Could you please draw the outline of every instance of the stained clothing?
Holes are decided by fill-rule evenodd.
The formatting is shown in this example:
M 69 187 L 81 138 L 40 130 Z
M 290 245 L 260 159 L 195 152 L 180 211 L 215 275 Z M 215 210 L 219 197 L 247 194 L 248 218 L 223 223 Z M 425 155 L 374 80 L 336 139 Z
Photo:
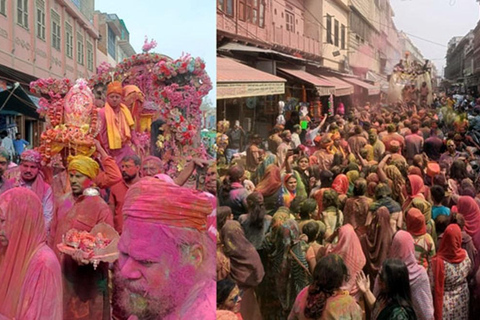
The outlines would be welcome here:
M 46 234 L 40 201 L 32 191 L 22 188 L 16 188 L 8 191 L 0 196 L 0 209 L 5 215 L 5 230 L 9 240 L 8 245 L 0 255 L 0 317 L 20 319 L 58 320 L 62 319 L 62 286 L 60 265 L 54 253 L 46 244 Z
M 66 320 L 85 319 L 101 319 L 105 320 L 110 319 L 110 309 L 108 283 L 108 265 L 104 263 L 100 263 L 95 271 L 91 264 L 85 265 L 80 265 L 75 261 L 69 255 L 61 254 L 57 248 L 57 244 L 62 243 L 62 236 L 73 228 L 82 231 L 90 232 L 94 226 L 102 222 L 106 223 L 113 226 L 113 216 L 110 209 L 103 199 L 98 196 L 81 196 L 77 199 L 73 198 L 72 194 L 68 194 L 59 200 L 55 213 L 50 236 L 49 243 L 50 247 L 54 250 L 61 265 L 62 269 L 64 296 L 63 304 L 64 314 L 63 318 Z

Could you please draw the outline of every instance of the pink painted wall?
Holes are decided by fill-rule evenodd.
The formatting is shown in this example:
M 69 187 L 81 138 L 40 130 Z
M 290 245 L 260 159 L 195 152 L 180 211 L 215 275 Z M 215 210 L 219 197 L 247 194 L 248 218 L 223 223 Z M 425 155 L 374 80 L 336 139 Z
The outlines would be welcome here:
M 0 14 L 0 64 L 39 78 L 51 77 L 58 78 L 66 77 L 73 80 L 79 77 L 89 77 L 95 70 L 96 64 L 96 41 L 98 33 L 91 24 L 69 0 L 45 0 L 45 41 L 36 36 L 36 0 L 28 0 L 28 30 L 16 23 L 17 1 L 6 1 L 6 16 Z M 51 8 L 60 15 L 60 35 L 61 41 L 59 50 L 52 47 L 52 31 Z M 73 59 L 66 56 L 65 20 L 73 27 Z M 80 66 L 77 62 L 77 31 L 84 35 L 84 64 Z M 87 70 L 87 39 L 93 46 L 93 71 Z

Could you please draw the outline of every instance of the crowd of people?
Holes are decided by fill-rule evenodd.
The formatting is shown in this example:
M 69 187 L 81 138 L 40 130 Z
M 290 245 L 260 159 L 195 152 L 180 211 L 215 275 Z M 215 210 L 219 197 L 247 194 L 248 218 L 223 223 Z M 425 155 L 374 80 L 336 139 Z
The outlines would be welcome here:
M 387 105 L 365 105 L 350 109 L 344 114 L 328 115 L 310 122 L 307 129 L 302 129 L 296 111 L 286 124 L 277 124 L 267 138 L 251 133 L 242 150 L 236 142 L 230 149 L 228 145 L 232 130 L 238 132 L 235 139 L 246 136 L 238 123 L 225 134 L 227 157 L 218 159 L 225 164 L 218 167 L 217 252 L 217 319 L 290 319 L 477 319 L 480 315 L 480 208 L 478 158 L 480 147 L 473 133 L 480 120 L 480 99 L 464 105 L 447 96 L 436 98 L 432 105 L 417 107 L 415 103 Z
M 20 165 L 9 169 L 13 154 L 4 148 L 0 148 L 0 319 L 34 320 L 81 319 L 102 320 L 117 319 L 215 319 L 215 219 L 216 169 L 203 159 L 192 159 L 177 176 L 171 177 L 163 173 L 163 160 L 154 156 L 140 158 L 131 114 L 123 103 L 124 94 L 121 82 L 113 82 L 107 87 L 106 102 L 100 113 L 101 130 L 92 156 L 78 154 L 63 158 L 61 162 L 48 166 L 42 166 L 42 154 L 34 150 L 22 150 L 27 143 L 21 140 Z M 120 237 L 109 239 L 118 241 L 118 258 L 115 262 L 95 261 L 85 251 L 75 247 L 71 253 L 60 250 L 67 234 L 73 230 L 90 233 L 96 226 L 104 224 L 115 229 Z M 184 186 L 196 168 L 206 172 L 201 190 Z

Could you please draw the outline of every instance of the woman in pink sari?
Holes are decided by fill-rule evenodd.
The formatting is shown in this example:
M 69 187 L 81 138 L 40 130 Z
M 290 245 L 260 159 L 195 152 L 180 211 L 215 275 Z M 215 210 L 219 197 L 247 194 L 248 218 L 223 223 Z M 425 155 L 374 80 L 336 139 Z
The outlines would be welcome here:
M 406 265 L 408 269 L 411 292 L 412 304 L 418 320 L 432 320 L 434 316 L 434 311 L 432 294 L 429 280 L 426 269 L 419 265 L 415 256 L 414 241 L 412 236 L 407 231 L 399 230 L 394 237 L 390 249 L 388 257 L 390 258 L 402 260 Z M 378 276 L 376 277 L 373 295 L 378 296 L 381 289 Z
M 44 319 L 53 320 L 62 319 L 62 286 L 60 265 L 53 251 L 47 246 L 42 204 L 36 195 L 31 191 L 25 188 L 13 188 L 0 196 L 0 319 L 11 319 L 26 320 L 31 319 L 40 320 Z
M 480 209 L 476 202 L 472 197 L 466 196 L 461 196 L 458 201 L 457 206 L 458 212 L 462 214 L 465 220 L 465 224 L 464 229 L 472 238 L 476 249 L 480 251 Z
M 347 290 L 350 294 L 358 300 L 360 298 L 361 294 L 356 283 L 357 276 L 363 269 L 366 263 L 366 259 L 359 239 L 353 228 L 350 224 L 347 224 L 338 229 L 338 242 L 334 245 L 328 245 L 326 251 L 326 255 L 333 254 L 337 254 L 342 257 L 343 260 L 348 269 L 350 277 L 348 282 L 344 283 L 342 289 Z M 317 256 L 317 261 L 321 257 Z

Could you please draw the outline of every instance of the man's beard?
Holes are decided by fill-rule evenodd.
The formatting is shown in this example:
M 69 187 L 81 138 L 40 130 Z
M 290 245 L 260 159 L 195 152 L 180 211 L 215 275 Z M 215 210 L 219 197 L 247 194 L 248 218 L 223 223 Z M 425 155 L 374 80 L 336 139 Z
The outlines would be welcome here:
M 179 268 L 183 271 L 170 273 L 170 280 L 161 290 L 161 296 L 156 296 L 146 288 L 135 282 L 122 278 L 119 271 L 116 272 L 115 279 L 115 284 L 118 295 L 118 299 L 117 303 L 127 315 L 135 315 L 142 320 L 149 320 L 162 319 L 176 311 L 186 302 L 187 296 L 190 292 L 195 281 L 195 277 L 190 268 Z M 181 276 L 180 273 L 186 272 L 190 273 L 190 277 Z M 160 288 L 155 288 L 157 290 Z
M 131 175 L 126 174 L 128 173 L 122 173 L 122 176 L 125 182 L 130 182 L 136 178 L 137 176 L 137 174 Z

